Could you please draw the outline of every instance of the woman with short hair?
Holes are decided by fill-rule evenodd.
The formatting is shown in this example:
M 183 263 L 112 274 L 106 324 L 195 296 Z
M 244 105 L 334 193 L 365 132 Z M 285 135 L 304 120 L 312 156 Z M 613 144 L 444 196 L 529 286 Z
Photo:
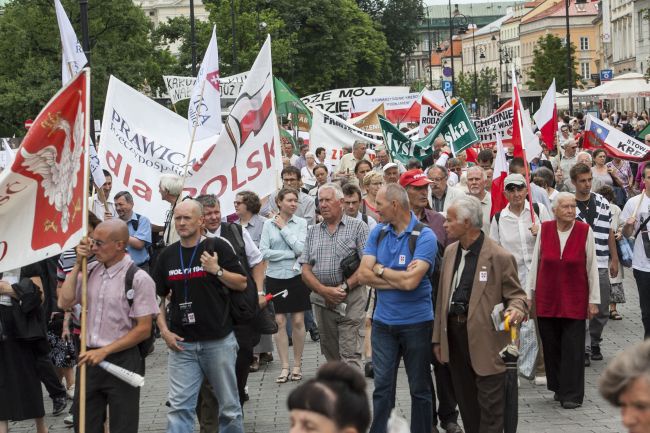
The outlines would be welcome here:
M 381 173 L 374 171 L 370 171 L 364 176 L 363 183 L 367 193 L 365 198 L 363 200 L 361 212 L 372 217 L 379 222 L 382 220 L 376 210 L 376 196 L 379 190 L 384 183 L 384 178 Z
M 290 433 L 300 433 L 310 431 L 326 433 L 365 433 L 368 429 L 371 417 L 369 403 L 366 391 L 366 381 L 358 370 L 344 363 L 336 361 L 324 364 L 318 371 L 316 377 L 308 381 L 291 392 L 288 398 L 287 405 L 290 412 Z

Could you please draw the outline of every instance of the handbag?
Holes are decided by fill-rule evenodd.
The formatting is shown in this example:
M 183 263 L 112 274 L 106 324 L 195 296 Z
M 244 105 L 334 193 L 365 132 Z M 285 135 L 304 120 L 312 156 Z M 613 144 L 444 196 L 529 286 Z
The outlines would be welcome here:
M 270 300 L 265 308 L 261 309 L 254 322 L 254 327 L 257 332 L 264 335 L 272 335 L 277 333 L 279 329 L 278 325 L 275 319 L 275 314 L 273 304 Z
M 617 240 L 616 244 L 617 246 L 617 250 L 619 261 L 624 267 L 629 267 L 632 265 L 633 251 L 628 240 L 623 237 L 621 239 Z
M 350 278 L 358 269 L 361 261 L 356 251 L 341 260 L 340 265 L 343 273 L 343 277 L 346 279 Z

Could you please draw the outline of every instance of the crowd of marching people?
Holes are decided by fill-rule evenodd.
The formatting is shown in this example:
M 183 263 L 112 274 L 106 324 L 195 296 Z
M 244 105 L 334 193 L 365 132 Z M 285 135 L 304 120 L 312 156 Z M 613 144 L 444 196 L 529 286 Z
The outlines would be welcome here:
M 521 329 L 519 374 L 550 390 L 562 409 L 579 409 L 585 396 L 585 368 L 603 359 L 602 343 L 608 320 L 625 320 L 616 307 L 626 301 L 623 272 L 632 272 L 637 285 L 645 338 L 650 336 L 650 164 L 610 158 L 603 149 L 581 149 L 584 122 L 580 115 L 562 120 L 556 142 L 530 163 L 507 151 L 508 172 L 502 184 L 506 207 L 493 209 L 496 148 L 453 155 L 442 137 L 435 139 L 433 155 L 424 161 L 393 162 L 389 150 L 357 140 L 334 166 L 325 159 L 325 148 L 282 142 L 281 189 L 265 198 L 252 191 L 238 191 L 234 202 L 235 214 L 223 216 L 217 195 L 183 196 L 183 178 L 168 174 L 160 177 L 159 194 L 169 205 L 164 226 L 157 226 L 139 212 L 129 191 L 115 191 L 108 170 L 100 195 L 92 195 L 88 235 L 77 247 L 51 259 L 2 274 L 0 282 L 0 433 L 8 432 L 8 420 L 35 419 L 38 433 L 46 433 L 41 382 L 53 400 L 53 415 L 66 414 L 65 422 L 77 430 L 83 420 L 86 432 L 137 432 L 141 390 L 108 373 L 102 366 L 106 361 L 142 376 L 156 337 L 168 347 L 168 433 L 192 432 L 196 419 L 204 432 L 243 432 L 248 377 L 269 361 L 280 363 L 276 384 L 305 381 L 288 397 L 292 432 L 308 431 L 318 425 L 325 431 L 386 433 L 389 415 L 395 405 L 397 369 L 402 361 L 408 378 L 412 433 L 495 433 L 504 431 L 506 372 L 499 353 L 512 341 L 504 326 Z M 327 362 L 313 378 L 303 376 L 303 353 L 306 337 L 318 342 Z M 632 136 L 647 127 L 647 113 L 612 113 L 602 117 Z M 616 405 L 634 405 L 632 392 L 617 385 L 614 370 L 603 377 L 603 395 Z M 79 354 L 82 273 L 87 272 L 87 351 Z M 86 365 L 85 418 L 80 420 L 79 365 Z M 628 368 L 630 385 L 640 372 L 623 359 L 617 374 Z M 366 396 L 364 376 L 375 381 L 370 405 Z M 648 356 L 639 350 L 626 356 Z

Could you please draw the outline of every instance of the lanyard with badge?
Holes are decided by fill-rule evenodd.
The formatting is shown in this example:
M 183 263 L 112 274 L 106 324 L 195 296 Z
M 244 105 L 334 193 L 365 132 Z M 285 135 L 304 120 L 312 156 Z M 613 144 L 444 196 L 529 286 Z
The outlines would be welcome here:
M 183 277 L 184 289 L 184 302 L 179 304 L 179 308 L 182 314 L 182 325 L 185 326 L 192 325 L 196 323 L 195 315 L 192 309 L 192 302 L 188 300 L 188 286 L 189 274 L 192 268 L 192 263 L 194 259 L 200 243 L 200 239 L 193 250 L 187 269 L 186 269 L 184 264 L 182 247 L 179 241 L 179 253 Z

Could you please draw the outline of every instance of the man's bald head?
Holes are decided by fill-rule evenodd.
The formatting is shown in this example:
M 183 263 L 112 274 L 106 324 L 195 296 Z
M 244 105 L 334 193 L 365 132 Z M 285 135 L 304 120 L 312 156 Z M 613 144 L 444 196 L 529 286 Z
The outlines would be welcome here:
M 127 223 L 120 219 L 112 218 L 102 222 L 97 226 L 95 230 L 105 231 L 110 239 L 114 241 L 121 241 L 127 243 L 129 239 L 129 233 Z
M 188 211 L 197 216 L 203 216 L 203 209 L 201 203 L 196 200 L 191 200 L 185 200 L 180 203 L 175 207 L 174 212 L 174 216 L 178 213 L 183 213 Z

